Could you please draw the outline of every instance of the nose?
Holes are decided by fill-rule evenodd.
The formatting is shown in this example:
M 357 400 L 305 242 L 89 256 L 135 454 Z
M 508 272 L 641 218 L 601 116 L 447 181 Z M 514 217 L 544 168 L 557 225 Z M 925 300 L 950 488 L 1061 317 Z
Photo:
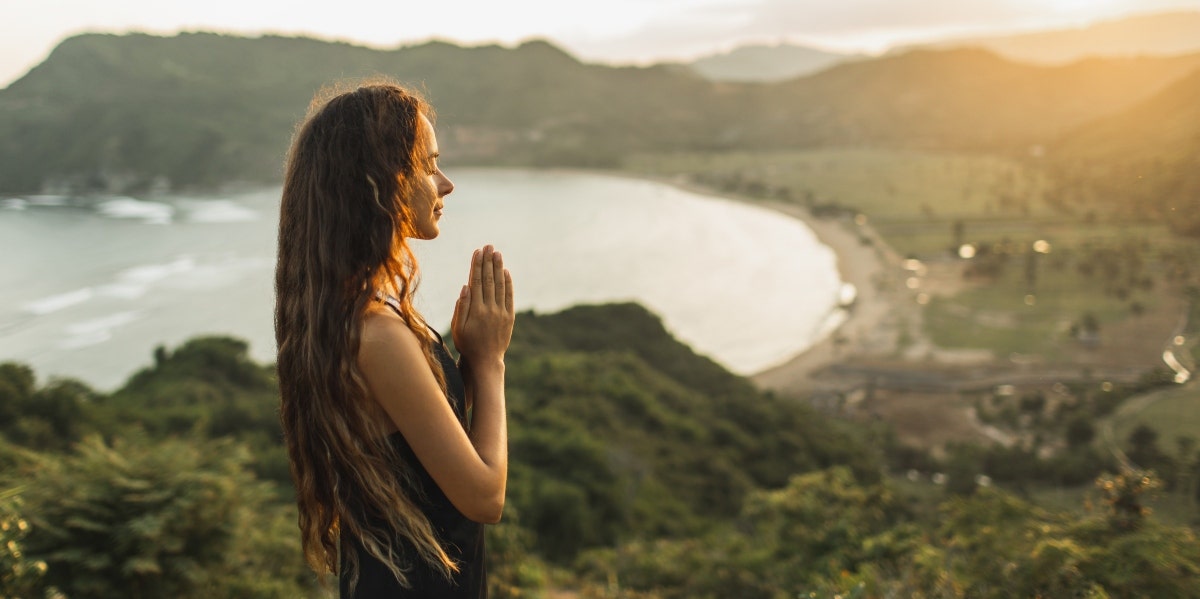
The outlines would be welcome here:
M 437 188 L 438 196 L 443 197 L 451 193 L 454 189 L 454 183 L 444 174 L 439 171 L 438 173 Z

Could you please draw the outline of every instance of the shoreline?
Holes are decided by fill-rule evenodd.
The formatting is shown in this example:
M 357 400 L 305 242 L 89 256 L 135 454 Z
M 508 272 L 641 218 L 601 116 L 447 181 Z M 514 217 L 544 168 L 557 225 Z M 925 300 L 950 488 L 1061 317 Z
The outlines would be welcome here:
M 900 259 L 867 223 L 840 218 L 832 219 L 817 218 L 801 206 L 775 201 L 754 201 L 736 197 L 737 201 L 752 202 L 799 220 L 811 229 L 819 241 L 834 252 L 840 279 L 844 282 L 853 285 L 856 291 L 854 302 L 845 311 L 847 316 L 842 323 L 816 342 L 780 363 L 753 374 L 749 378 L 761 387 L 782 392 L 803 390 L 813 387 L 812 374 L 836 361 L 861 353 L 878 344 L 872 341 L 888 324 L 898 298 L 895 292 L 889 292 L 884 284 L 889 274 L 899 267 Z
M 761 388 L 783 393 L 793 393 L 814 388 L 812 375 L 835 361 L 870 351 L 872 347 L 890 347 L 895 332 L 891 318 L 898 301 L 904 301 L 885 280 L 900 267 L 901 259 L 882 239 L 867 222 L 839 217 L 826 219 L 815 217 L 804 206 L 780 201 L 750 198 L 700 186 L 675 178 L 617 171 L 613 174 L 665 184 L 689 192 L 768 209 L 801 222 L 812 231 L 817 240 L 834 252 L 839 277 L 843 283 L 852 284 L 857 292 L 850 307 L 838 308 L 847 314 L 843 321 L 814 343 L 776 364 L 746 376 Z

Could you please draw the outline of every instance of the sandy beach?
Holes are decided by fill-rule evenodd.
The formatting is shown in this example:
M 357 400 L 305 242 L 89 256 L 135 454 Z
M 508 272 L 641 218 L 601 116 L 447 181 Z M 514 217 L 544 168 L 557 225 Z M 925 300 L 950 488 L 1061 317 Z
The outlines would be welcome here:
M 784 362 L 750 377 L 760 386 L 782 392 L 796 392 L 820 387 L 813 379 L 815 373 L 826 366 L 853 355 L 892 352 L 895 348 L 901 323 L 897 318 L 897 308 L 912 302 L 899 290 L 901 259 L 879 237 L 864 219 L 838 218 L 823 219 L 814 217 L 804 207 L 780 202 L 753 202 L 768 207 L 804 222 L 822 243 L 834 251 L 840 276 L 843 282 L 853 285 L 857 293 L 853 304 L 847 308 L 847 317 L 842 324 L 823 339 Z
M 896 353 L 903 331 L 912 329 L 919 315 L 911 294 L 904 287 L 902 260 L 873 229 L 865 216 L 825 218 L 814 217 L 804 206 L 778 201 L 744 197 L 695 185 L 683 179 L 621 173 L 621 176 L 632 176 L 667 184 L 691 192 L 767 208 L 803 222 L 821 242 L 835 252 L 840 279 L 854 286 L 857 293 L 853 304 L 846 309 L 846 319 L 822 339 L 783 362 L 750 376 L 759 387 L 790 395 L 843 385 L 845 381 L 823 379 L 817 376 L 822 369 L 855 356 L 888 355 Z

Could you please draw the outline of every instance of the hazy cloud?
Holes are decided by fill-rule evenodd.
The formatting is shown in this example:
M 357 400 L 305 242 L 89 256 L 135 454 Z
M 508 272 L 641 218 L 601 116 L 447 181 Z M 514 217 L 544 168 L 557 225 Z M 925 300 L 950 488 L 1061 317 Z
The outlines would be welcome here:
M 880 50 L 894 43 L 974 32 L 1010 32 L 1033 28 L 1075 26 L 1101 19 L 1119 17 L 1133 12 L 1144 13 L 1175 9 L 1200 10 L 1199 0 L 821 0 L 727 0 L 693 8 L 687 14 L 664 15 L 627 34 L 601 39 L 563 40 L 589 57 L 611 56 L 631 60 L 641 56 L 687 57 L 746 41 L 807 41 L 848 48 Z

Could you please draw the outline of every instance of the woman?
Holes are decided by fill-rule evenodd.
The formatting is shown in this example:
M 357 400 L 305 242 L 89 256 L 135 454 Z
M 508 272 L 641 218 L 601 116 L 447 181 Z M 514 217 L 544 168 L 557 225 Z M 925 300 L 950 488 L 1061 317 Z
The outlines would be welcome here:
M 514 320 L 512 281 L 499 253 L 489 245 L 475 251 L 453 314 L 450 331 L 461 358 L 456 366 L 438 335 L 412 306 L 419 268 L 406 240 L 436 238 L 444 200 L 454 186 L 437 165 L 438 150 L 431 107 L 412 91 L 385 81 L 315 100 L 296 132 L 287 162 L 280 217 L 275 319 L 282 422 L 297 498 L 303 549 L 309 564 L 320 573 L 337 573 L 342 597 L 486 597 L 482 524 L 498 522 L 503 508 L 507 471 L 507 438 L 504 391 L 504 359 Z

